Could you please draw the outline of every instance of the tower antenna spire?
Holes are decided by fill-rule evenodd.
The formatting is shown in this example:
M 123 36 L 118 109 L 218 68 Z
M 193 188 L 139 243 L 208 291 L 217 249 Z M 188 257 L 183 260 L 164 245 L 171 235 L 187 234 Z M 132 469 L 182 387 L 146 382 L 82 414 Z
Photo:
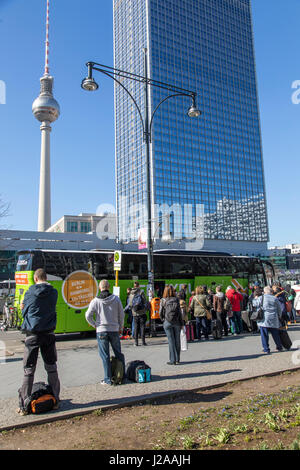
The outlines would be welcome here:
M 49 75 L 49 10 L 50 0 L 47 0 L 47 4 L 46 21 L 46 33 L 45 52 L 45 68 L 44 73 L 45 75 Z

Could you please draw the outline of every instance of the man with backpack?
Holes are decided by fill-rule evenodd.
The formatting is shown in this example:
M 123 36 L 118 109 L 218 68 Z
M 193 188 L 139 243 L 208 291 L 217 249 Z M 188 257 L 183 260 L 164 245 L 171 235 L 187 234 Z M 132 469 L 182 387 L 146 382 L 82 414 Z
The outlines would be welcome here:
M 120 335 L 123 331 L 124 319 L 124 313 L 121 301 L 118 296 L 114 295 L 109 292 L 109 282 L 106 280 L 101 280 L 99 286 L 101 291 L 98 297 L 94 298 L 91 302 L 85 315 L 87 322 L 96 329 L 99 353 L 103 363 L 104 373 L 104 378 L 101 382 L 102 385 L 112 385 L 112 375 L 109 345 L 111 345 L 116 359 L 122 362 L 123 366 L 123 371 L 125 371 L 125 361 L 124 356 L 121 351 Z
M 134 318 L 134 332 L 135 346 L 138 346 L 138 337 L 140 332 L 143 347 L 146 346 L 145 337 L 145 327 L 147 319 L 146 310 L 147 312 L 147 302 L 146 297 L 144 291 L 140 289 L 139 282 L 135 280 L 134 285 L 131 291 L 129 299 L 129 305 L 131 308 L 132 314 Z
M 44 269 L 37 269 L 34 274 L 34 283 L 25 294 L 23 304 L 21 304 L 23 318 L 22 331 L 26 335 L 24 357 L 23 361 L 24 371 L 24 377 L 22 386 L 19 391 L 19 396 L 20 408 L 17 410 L 19 414 L 23 415 L 27 414 L 25 403 L 28 402 L 32 392 L 35 371 L 40 350 L 44 362 L 44 366 L 48 376 L 48 382 L 56 402 L 55 407 L 57 409 L 59 405 L 60 382 L 58 377 L 57 368 L 57 356 L 54 331 L 56 327 L 57 316 L 56 313 L 56 306 L 58 294 L 51 284 L 47 283 L 47 276 Z

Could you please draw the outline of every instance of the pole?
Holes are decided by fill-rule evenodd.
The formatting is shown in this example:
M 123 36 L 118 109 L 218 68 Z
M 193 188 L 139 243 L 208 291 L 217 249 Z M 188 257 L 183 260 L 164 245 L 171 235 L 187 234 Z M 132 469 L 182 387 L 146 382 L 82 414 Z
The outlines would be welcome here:
M 115 274 L 116 287 L 118 287 L 118 275 L 119 271 L 117 270 L 116 269 Z
M 153 251 L 152 243 L 152 239 L 151 208 L 151 196 L 150 153 L 150 137 L 149 114 L 149 95 L 148 91 L 149 87 L 148 76 L 147 51 L 145 47 L 144 52 L 144 72 L 145 80 L 144 89 L 145 111 L 145 120 L 144 137 L 146 152 L 146 172 L 147 176 L 146 180 L 147 190 L 147 228 L 148 226 L 147 235 L 147 256 L 148 278 L 148 284 L 149 300 L 151 301 L 153 293 L 154 274 L 153 269 L 152 251 Z

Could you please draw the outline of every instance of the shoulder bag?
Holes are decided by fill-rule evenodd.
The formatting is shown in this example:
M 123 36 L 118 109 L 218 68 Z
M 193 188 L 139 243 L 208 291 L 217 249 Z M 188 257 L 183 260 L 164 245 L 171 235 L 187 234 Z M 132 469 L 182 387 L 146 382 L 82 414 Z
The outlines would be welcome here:
M 264 317 L 264 313 L 263 306 L 264 296 L 262 296 L 262 299 L 261 306 L 258 307 L 257 310 L 253 311 L 253 312 L 250 317 L 251 320 L 254 321 L 258 322 L 263 321 Z
M 197 298 L 195 295 L 195 299 L 200 306 L 204 309 L 206 316 L 207 319 L 210 320 L 212 319 L 212 315 L 210 311 L 205 307 L 202 304 Z

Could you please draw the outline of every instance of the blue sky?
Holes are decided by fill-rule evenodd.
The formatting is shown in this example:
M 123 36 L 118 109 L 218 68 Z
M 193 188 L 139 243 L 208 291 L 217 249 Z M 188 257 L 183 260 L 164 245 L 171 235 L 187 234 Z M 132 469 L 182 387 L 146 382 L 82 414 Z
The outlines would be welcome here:
M 90 60 L 113 66 L 112 0 L 51 0 L 50 5 L 50 72 L 54 77 L 54 95 L 61 107 L 61 117 L 52 125 L 51 142 L 52 213 L 52 223 L 65 214 L 78 214 L 82 212 L 95 212 L 100 204 L 115 204 L 113 87 L 113 81 L 99 75 L 97 79 L 100 84 L 99 92 L 90 94 L 81 90 L 80 83 L 86 72 L 85 63 Z M 252 4 L 257 71 L 270 234 L 270 245 L 300 242 L 300 218 L 298 214 L 298 189 L 300 168 L 299 145 L 300 105 L 292 104 L 292 82 L 300 80 L 299 57 L 299 30 L 300 0 L 252 0 Z M 31 112 L 32 103 L 39 93 L 39 78 L 43 75 L 46 0 L 0 0 L 0 80 L 6 84 L 6 104 L 0 104 L 0 140 L 1 174 L 0 193 L 2 198 L 11 204 L 10 217 L 0 222 L 10 229 L 36 230 L 37 224 L 40 152 L 40 135 L 39 122 L 35 120 Z

